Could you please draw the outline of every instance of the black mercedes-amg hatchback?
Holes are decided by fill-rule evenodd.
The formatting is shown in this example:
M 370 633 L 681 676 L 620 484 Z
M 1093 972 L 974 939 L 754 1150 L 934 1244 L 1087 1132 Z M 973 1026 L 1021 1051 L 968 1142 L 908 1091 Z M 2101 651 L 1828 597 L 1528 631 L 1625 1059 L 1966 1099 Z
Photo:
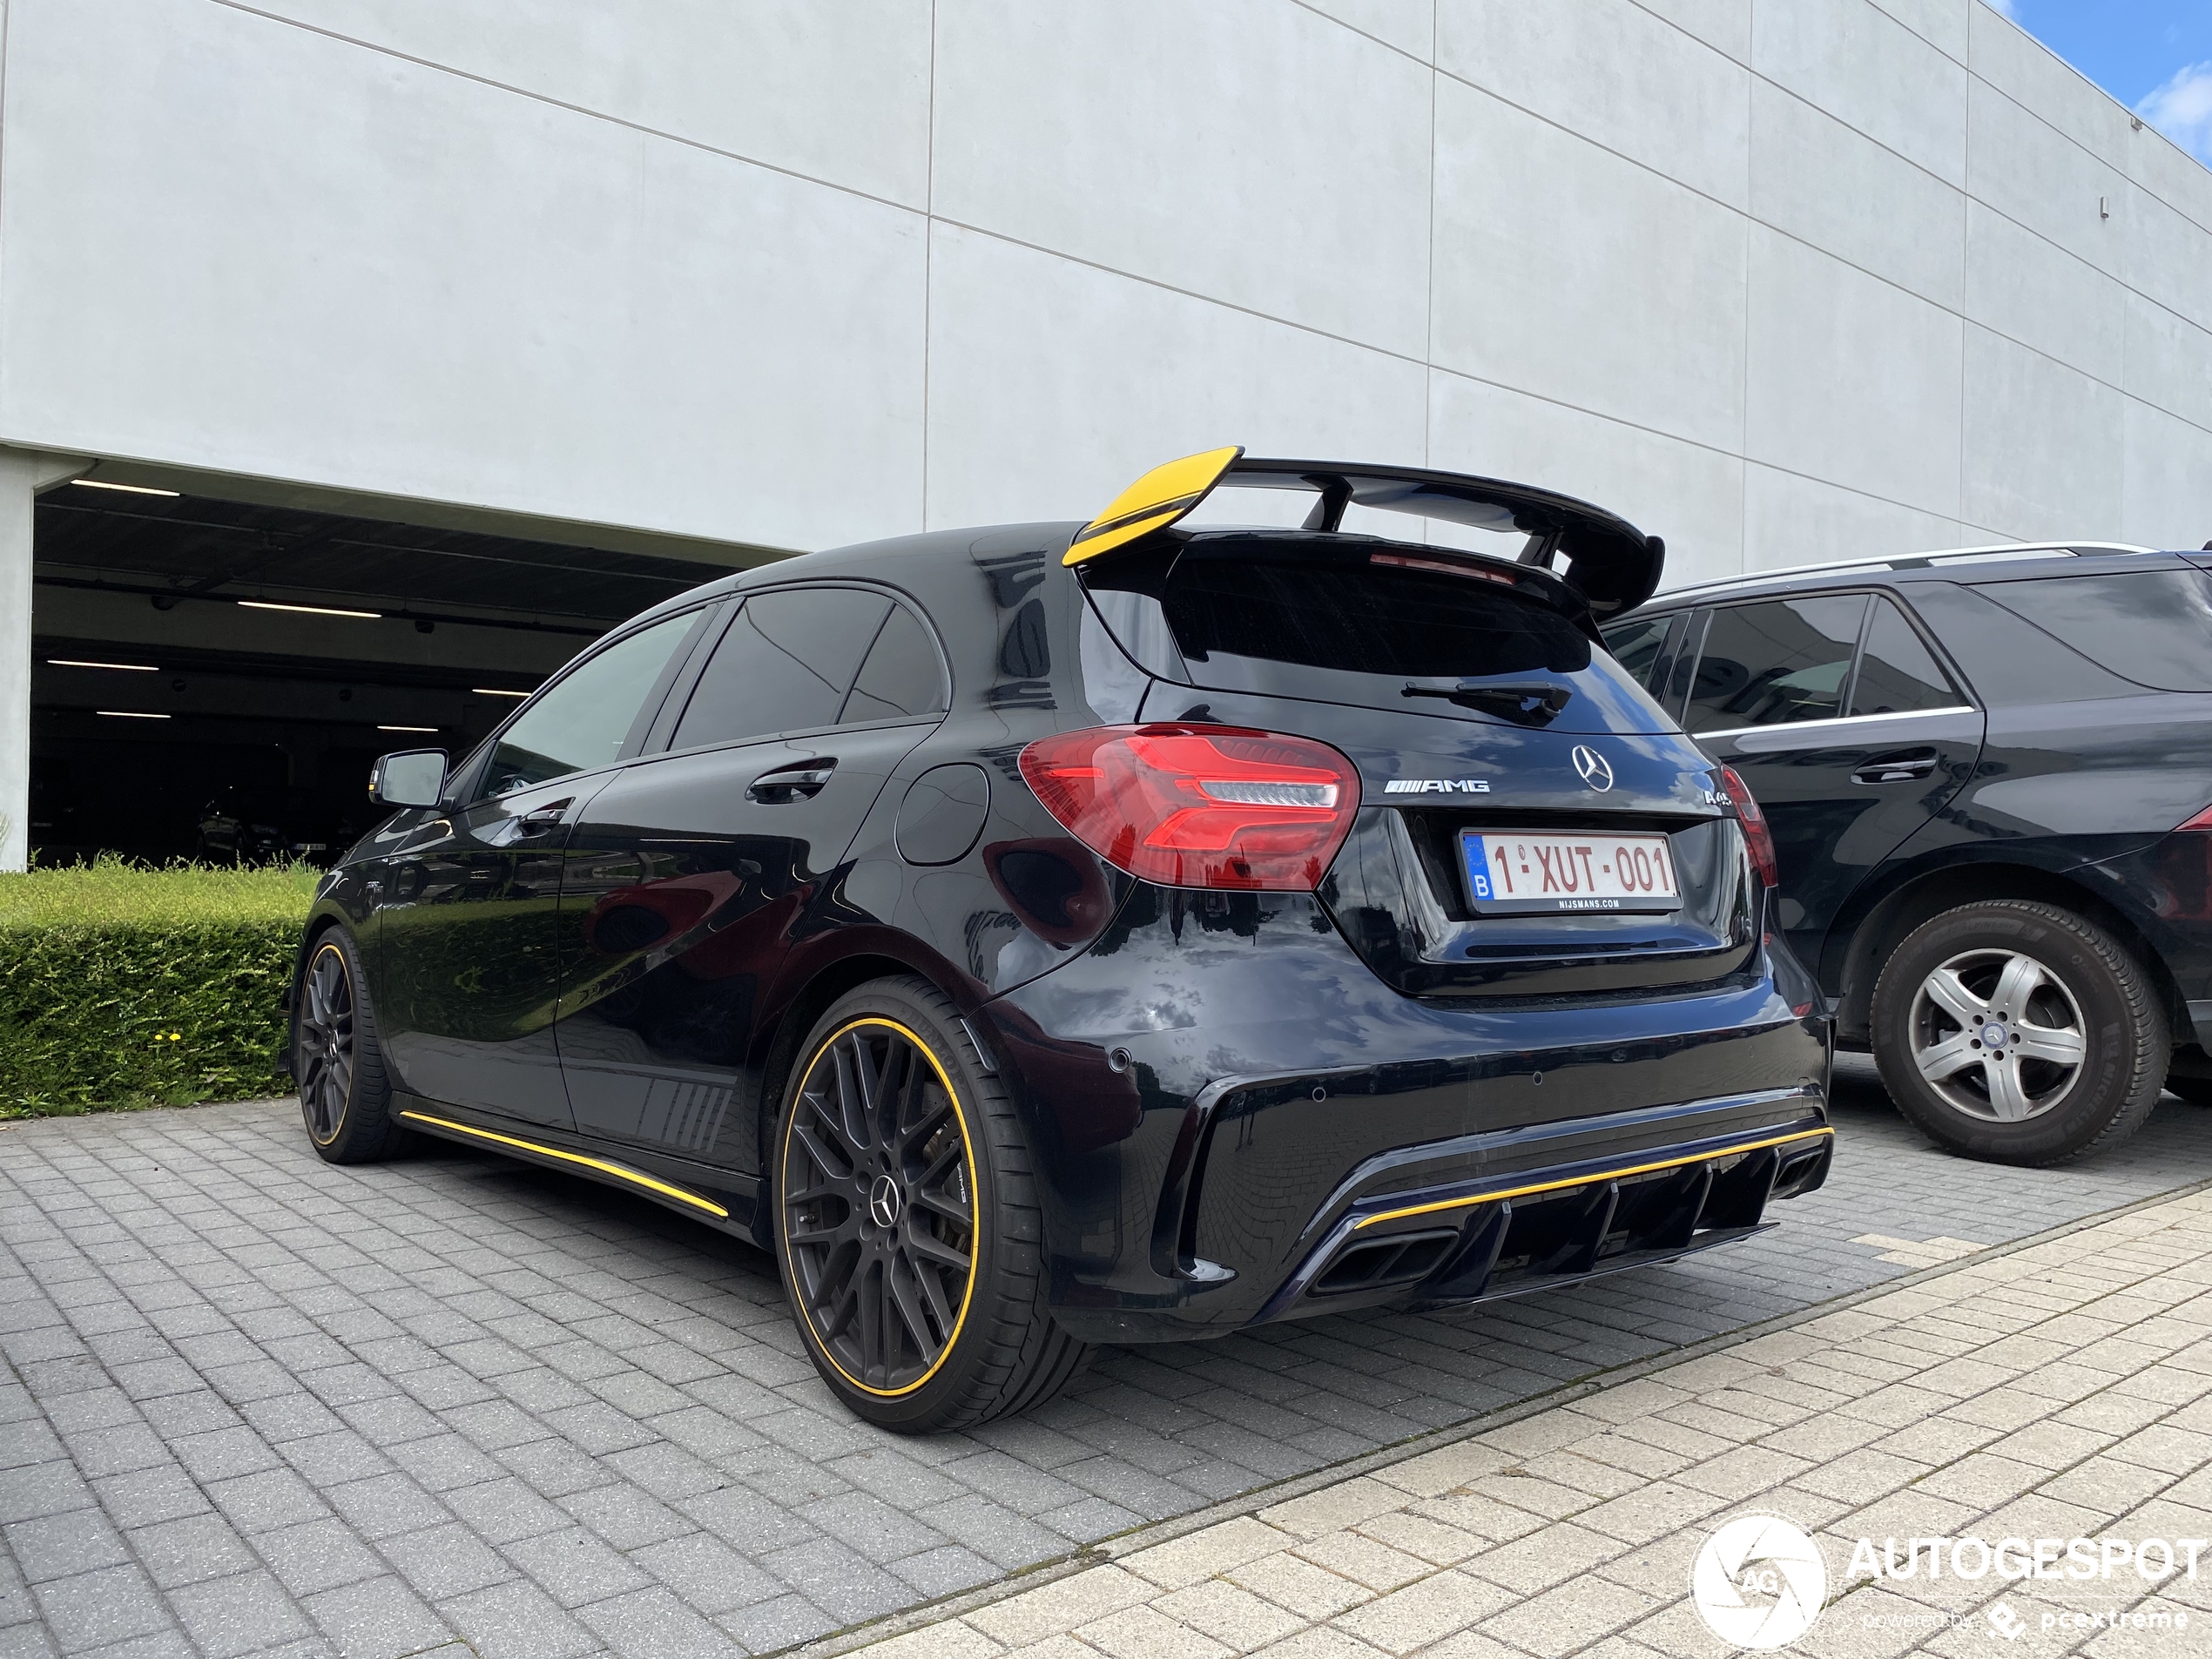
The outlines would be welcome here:
M 1754 803 L 1602 649 L 1597 629 L 1651 595 L 1664 550 L 1613 514 L 1551 492 L 1450 473 L 1249 459 L 1229 448 L 1157 469 L 1094 521 L 931 534 L 800 557 L 714 583 L 641 616 L 580 656 L 458 765 L 434 750 L 385 757 L 373 792 L 393 812 L 321 887 L 301 948 L 292 1059 L 314 1144 L 334 1162 L 386 1157 L 418 1132 L 492 1149 L 637 1192 L 776 1253 L 803 1339 L 828 1385 L 865 1419 L 909 1432 L 964 1425 L 1049 1398 L 1096 1343 L 1177 1339 L 1366 1305 L 1460 1304 L 1682 1256 L 1757 1230 L 1769 1203 L 1819 1185 L 1829 1164 L 1826 1026 L 1813 984 L 1770 930 L 1774 853 Z M 1220 484 L 1310 492 L 1301 529 L 1193 530 L 1177 523 Z M 1343 531 L 1352 503 L 1499 533 L 1503 558 Z

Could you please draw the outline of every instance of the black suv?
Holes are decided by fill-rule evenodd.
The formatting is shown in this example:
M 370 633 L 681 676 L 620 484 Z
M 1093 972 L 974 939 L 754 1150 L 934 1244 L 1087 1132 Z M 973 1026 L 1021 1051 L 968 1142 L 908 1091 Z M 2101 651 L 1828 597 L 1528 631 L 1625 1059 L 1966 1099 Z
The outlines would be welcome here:
M 2034 1165 L 2064 1161 L 2113 1145 L 2140 1126 L 2165 1084 L 2190 1101 L 2212 1095 L 2212 555 L 2077 543 L 1969 550 L 1750 577 L 1681 590 L 1604 631 L 1609 647 L 1711 757 L 1744 777 L 1770 822 L 1780 860 L 1779 927 L 1832 1003 L 1843 1046 L 1872 1049 L 1887 1089 L 1905 1116 L 1943 1145 L 1978 1157 Z
M 1614 515 L 1550 492 L 1451 474 L 1247 459 L 1232 448 L 1157 469 L 1095 521 L 932 534 L 796 558 L 710 584 L 635 619 L 556 676 L 469 758 L 418 750 L 377 764 L 378 797 L 400 811 L 345 856 L 315 900 L 301 954 L 292 1059 L 312 1140 L 334 1162 L 378 1157 L 424 1132 L 608 1181 L 776 1251 L 806 1345 L 827 1384 L 861 1416 L 907 1431 L 968 1423 L 1049 1397 L 1099 1341 L 1168 1340 L 1380 1303 L 1463 1303 L 1678 1257 L 1756 1231 L 1770 1202 L 1818 1185 L 1829 1163 L 1826 1020 L 1810 978 L 1769 931 L 1772 858 L 1752 806 L 1602 650 L 1595 624 L 1649 596 L 1663 550 Z M 1190 531 L 1177 522 L 1220 482 L 1310 493 L 1304 529 Z M 1506 558 L 1342 532 L 1352 502 L 1499 531 Z

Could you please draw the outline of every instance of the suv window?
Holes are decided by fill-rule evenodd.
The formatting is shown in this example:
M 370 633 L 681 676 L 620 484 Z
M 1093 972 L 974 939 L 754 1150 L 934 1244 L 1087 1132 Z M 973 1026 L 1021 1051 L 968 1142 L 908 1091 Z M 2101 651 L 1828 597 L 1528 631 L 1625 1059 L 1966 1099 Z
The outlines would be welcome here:
M 706 613 L 695 610 L 651 625 L 590 657 L 537 696 L 501 735 L 475 797 L 486 799 L 619 759 L 639 720 L 656 711 L 664 680 L 677 662 L 678 650 Z
M 1631 678 L 1649 691 L 1654 689 L 1652 678 L 1677 617 L 1662 615 L 1652 617 L 1639 617 L 1604 631 L 1603 636 L 1608 648 Z
M 722 637 L 690 698 L 671 745 L 678 749 L 845 724 L 941 711 L 945 705 L 941 672 L 927 631 L 910 612 L 880 595 L 855 589 L 805 588 L 773 591 L 749 598 Z
M 1712 613 L 1691 690 L 1686 727 L 1692 733 L 1838 717 L 1867 604 L 1865 594 L 1851 594 L 1748 604 L 1722 608 Z
M 1976 590 L 2108 670 L 2145 687 L 2178 691 L 2212 691 L 2212 576 L 2193 569 L 2066 577 L 1974 584 Z
M 1918 711 L 1959 706 L 1965 702 L 1932 654 L 1892 601 L 1878 597 L 1869 621 L 1848 711 L 1854 716 Z

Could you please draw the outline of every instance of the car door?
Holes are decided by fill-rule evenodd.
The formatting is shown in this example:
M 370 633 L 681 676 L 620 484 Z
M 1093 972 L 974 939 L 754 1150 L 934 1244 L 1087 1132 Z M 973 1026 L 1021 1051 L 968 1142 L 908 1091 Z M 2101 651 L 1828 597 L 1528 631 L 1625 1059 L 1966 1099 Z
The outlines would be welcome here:
M 1784 932 L 1805 962 L 1817 962 L 1827 928 L 1845 900 L 1875 867 L 1944 805 L 1971 774 L 1981 745 L 1984 721 L 1893 597 L 1848 591 L 1764 600 L 1714 608 L 1704 621 L 1703 646 L 1689 679 L 1684 727 L 1707 753 L 1737 769 L 1770 820 L 1780 867 L 1779 917 Z
M 694 610 L 648 626 L 583 659 L 523 706 L 473 766 L 455 779 L 453 800 L 403 833 L 380 871 L 370 980 L 385 1050 L 402 1089 L 431 1100 L 531 1123 L 566 1128 L 572 1124 L 551 1028 L 559 987 L 556 921 L 564 845 L 581 810 L 610 780 L 624 750 L 640 739 L 705 613 Z
M 732 1110 L 765 999 L 794 940 L 838 921 L 838 868 L 885 781 L 947 707 L 941 653 L 916 612 L 877 590 L 807 584 L 747 597 L 671 720 L 665 752 L 631 765 L 583 811 L 573 838 L 561 901 L 564 970 L 557 1042 L 580 1132 L 751 1171 L 758 1161 L 749 1134 L 724 1131 L 752 1117 Z

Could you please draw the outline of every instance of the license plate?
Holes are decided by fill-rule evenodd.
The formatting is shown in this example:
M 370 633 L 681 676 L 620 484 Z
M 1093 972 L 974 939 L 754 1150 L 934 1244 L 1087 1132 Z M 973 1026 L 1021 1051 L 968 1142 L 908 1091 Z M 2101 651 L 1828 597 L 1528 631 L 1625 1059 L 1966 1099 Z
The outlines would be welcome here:
M 1659 834 L 1588 834 L 1462 831 L 1460 841 L 1472 906 L 1478 914 L 1585 912 L 1667 912 L 1680 907 L 1680 891 L 1666 836 Z

